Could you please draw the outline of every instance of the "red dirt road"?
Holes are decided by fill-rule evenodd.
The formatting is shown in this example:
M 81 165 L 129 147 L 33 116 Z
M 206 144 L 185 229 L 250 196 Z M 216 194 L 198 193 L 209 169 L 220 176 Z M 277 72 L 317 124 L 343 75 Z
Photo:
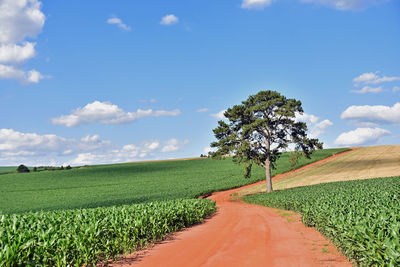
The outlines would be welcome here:
M 235 189 L 216 193 L 209 197 L 217 202 L 218 212 L 204 223 L 177 233 L 169 240 L 156 244 L 153 248 L 127 256 L 126 258 L 113 264 L 113 266 L 253 266 L 352 266 L 346 258 L 338 252 L 336 248 L 317 231 L 313 228 L 304 226 L 300 220 L 300 216 L 291 212 L 284 213 L 278 210 L 229 200 L 231 194 L 244 188 Z

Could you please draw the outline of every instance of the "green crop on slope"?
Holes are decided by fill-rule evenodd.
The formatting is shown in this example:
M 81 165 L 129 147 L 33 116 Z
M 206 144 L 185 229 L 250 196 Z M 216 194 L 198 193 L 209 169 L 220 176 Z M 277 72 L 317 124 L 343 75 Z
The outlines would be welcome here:
M 261 194 L 245 197 L 245 202 L 300 212 L 304 223 L 309 226 L 313 226 L 336 244 L 348 258 L 353 259 L 361 266 L 400 266 L 400 177 L 361 180 L 329 183 L 283 190 L 268 194 Z
M 1 166 L 0 169 L 0 174 L 5 174 L 9 173 L 16 172 L 17 167 L 15 166 Z
M 147 244 L 148 241 L 156 241 L 164 238 L 166 234 L 200 222 L 216 210 L 215 202 L 207 199 L 185 199 L 169 201 L 101 208 L 30 213 L 24 214 L 4 215 L 0 216 L 0 266 L 77 266 L 94 265 L 100 261 L 116 257 L 125 252 L 130 252 Z
M 264 179 L 265 175 L 264 168 L 254 168 L 252 178 L 248 179 L 243 178 L 243 170 L 241 166 L 235 165 L 229 157 L 224 160 L 201 159 L 193 160 L 121 164 L 94 166 L 66 171 L 47 171 L 16 174 L 18 173 L 0 175 L 0 213 L 17 213 L 29 211 L 86 208 L 148 202 L 180 198 L 191 198 L 208 193 L 237 187 Z M 311 160 L 301 159 L 297 167 L 322 159 L 347 149 L 327 149 L 314 152 Z M 291 170 L 288 158 L 288 153 L 284 153 L 277 163 L 277 168 L 272 174 L 282 173 Z

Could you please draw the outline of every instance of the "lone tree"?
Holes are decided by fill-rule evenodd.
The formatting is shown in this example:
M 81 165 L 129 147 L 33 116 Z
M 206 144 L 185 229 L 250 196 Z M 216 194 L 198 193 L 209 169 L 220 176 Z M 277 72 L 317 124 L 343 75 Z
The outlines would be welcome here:
M 30 172 L 29 168 L 22 164 L 18 166 L 17 171 L 19 173 Z
M 228 123 L 223 120 L 218 121 L 218 127 L 213 130 L 215 136 L 218 141 L 211 143 L 211 147 L 216 148 L 216 152 L 210 152 L 210 156 L 216 159 L 220 159 L 224 156 L 229 155 L 233 156 L 233 161 L 239 164 L 244 164 L 245 170 L 245 177 L 250 177 L 252 165 L 256 164 L 265 168 L 266 173 L 267 191 L 272 193 L 271 168 L 275 168 L 274 163 L 279 157 L 283 149 L 287 148 L 290 143 L 296 144 L 295 151 L 302 150 L 305 156 L 309 159 L 311 154 L 316 148 L 321 149 L 323 144 L 317 139 L 313 139 L 307 138 L 307 127 L 305 123 L 296 121 L 296 114 L 302 114 L 303 110 L 301 106 L 301 102 L 294 99 L 288 99 L 275 91 L 261 91 L 255 95 L 252 95 L 240 105 L 236 105 L 226 110 L 224 115 L 229 121 Z

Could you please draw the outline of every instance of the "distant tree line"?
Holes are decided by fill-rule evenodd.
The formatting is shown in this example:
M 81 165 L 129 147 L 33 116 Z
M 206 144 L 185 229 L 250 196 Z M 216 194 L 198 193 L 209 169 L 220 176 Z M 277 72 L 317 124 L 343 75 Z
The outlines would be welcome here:
M 64 170 L 69 170 L 73 168 L 69 165 L 65 167 L 63 166 L 59 167 L 53 166 L 42 166 L 36 167 L 36 166 L 32 168 L 33 173 L 34 172 L 43 171 L 47 171 Z M 30 172 L 30 169 L 24 165 L 22 164 L 18 166 L 16 171 L 19 173 L 25 173 Z

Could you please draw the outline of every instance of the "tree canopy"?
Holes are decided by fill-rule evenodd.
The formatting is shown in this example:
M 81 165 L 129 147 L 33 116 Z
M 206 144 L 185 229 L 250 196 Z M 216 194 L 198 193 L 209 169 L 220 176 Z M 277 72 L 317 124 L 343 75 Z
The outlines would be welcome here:
M 304 122 L 296 121 L 296 115 L 303 113 L 301 102 L 295 99 L 289 99 L 277 92 L 269 91 L 261 91 L 254 95 L 250 95 L 247 100 L 243 101 L 241 105 L 236 105 L 226 110 L 224 115 L 228 121 L 222 120 L 218 121 L 218 127 L 213 130 L 215 136 L 217 141 L 211 143 L 211 147 L 216 148 L 216 151 L 210 153 L 211 157 L 219 159 L 227 155 L 233 156 L 234 162 L 245 164 L 245 176 L 250 177 L 252 165 L 256 164 L 266 169 L 267 188 L 267 192 L 272 191 L 271 175 L 270 174 L 275 162 L 282 152 L 291 143 L 295 143 L 295 150 L 302 150 L 305 156 L 309 158 L 312 152 L 317 148 L 322 148 L 322 143 L 317 139 L 307 138 L 307 126 Z

